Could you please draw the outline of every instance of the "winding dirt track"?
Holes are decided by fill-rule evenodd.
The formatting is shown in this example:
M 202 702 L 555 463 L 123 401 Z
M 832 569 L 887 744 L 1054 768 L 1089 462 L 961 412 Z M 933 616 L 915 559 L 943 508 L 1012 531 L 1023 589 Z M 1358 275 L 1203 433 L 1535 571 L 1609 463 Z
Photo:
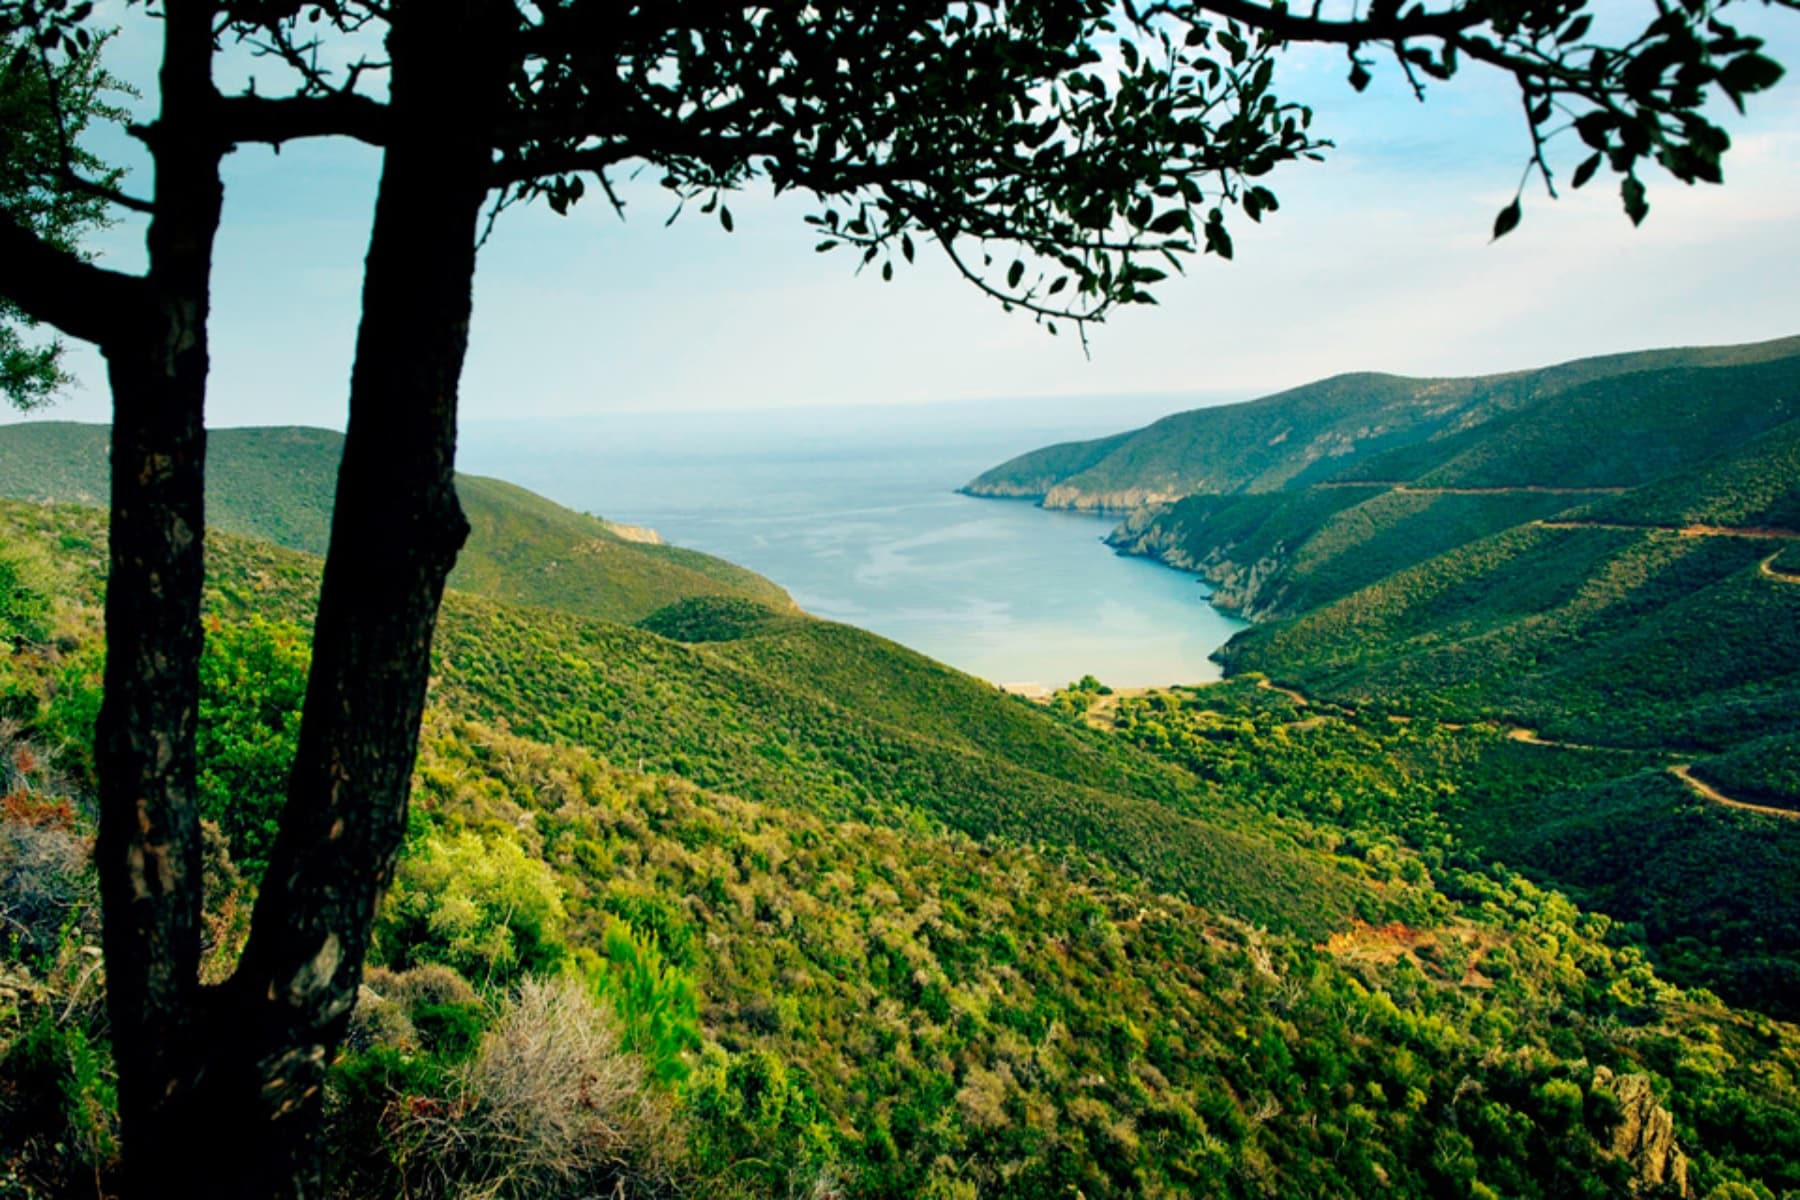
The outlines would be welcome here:
M 1322 488 L 1385 488 L 1396 492 L 1429 495 L 1497 495 L 1520 494 L 1558 495 L 1620 495 L 1631 489 L 1617 486 L 1567 487 L 1540 485 L 1494 486 L 1416 486 L 1404 482 L 1343 480 L 1339 481 L 1326 481 L 1313 485 Z
M 1691 764 L 1682 763 L 1669 766 L 1668 771 L 1680 780 L 1699 796 L 1724 806 L 1790 820 L 1800 820 L 1800 811 L 1756 804 L 1731 798 L 1692 775 Z
M 1258 681 L 1257 686 L 1261 689 L 1275 692 L 1289 698 L 1298 706 L 1306 706 L 1310 703 L 1306 696 L 1299 691 L 1279 686 L 1266 677 Z
M 1762 575 L 1775 581 L 1788 584 L 1800 585 L 1800 574 L 1794 574 L 1779 570 L 1774 567 L 1774 561 L 1779 557 L 1779 553 L 1769 556 L 1761 561 L 1759 568 Z
M 1587 528 L 1642 532 L 1659 532 L 1685 537 L 1732 537 L 1769 540 L 1800 541 L 1800 531 L 1768 527 L 1738 527 L 1695 524 L 1683 526 L 1606 522 L 1586 520 L 1541 520 L 1533 523 L 1541 527 L 1553 529 L 1576 529 Z

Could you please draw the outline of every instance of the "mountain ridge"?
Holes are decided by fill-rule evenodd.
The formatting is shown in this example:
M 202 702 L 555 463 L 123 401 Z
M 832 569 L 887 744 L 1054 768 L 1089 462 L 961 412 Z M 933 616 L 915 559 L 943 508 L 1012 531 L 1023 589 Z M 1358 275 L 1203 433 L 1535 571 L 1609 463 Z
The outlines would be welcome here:
M 970 495 L 1035 499 L 1045 507 L 1126 510 L 1200 493 L 1226 494 L 1279 490 L 1340 477 L 1362 461 L 1456 435 L 1552 396 L 1606 379 L 1652 371 L 1755 365 L 1800 355 L 1800 336 L 1740 345 L 1674 348 L 1598 356 L 1528 370 L 1459 378 L 1414 378 L 1371 372 L 1341 374 L 1258 399 L 1173 414 L 1143 428 L 1088 442 L 1068 443 L 1025 453 L 985 471 L 959 489 Z

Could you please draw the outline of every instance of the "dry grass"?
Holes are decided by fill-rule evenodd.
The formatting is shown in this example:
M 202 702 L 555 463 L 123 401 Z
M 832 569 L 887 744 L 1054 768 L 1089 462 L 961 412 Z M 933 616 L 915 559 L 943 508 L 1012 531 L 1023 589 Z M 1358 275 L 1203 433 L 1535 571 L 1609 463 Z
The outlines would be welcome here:
M 679 1145 L 666 1102 L 649 1088 L 643 1063 L 623 1049 L 613 1017 L 577 980 L 526 981 L 461 1073 L 458 1098 L 445 1105 L 421 1105 L 406 1116 L 409 1176 L 417 1182 L 415 1195 L 460 1200 L 504 1200 L 547 1197 L 628 1197 L 669 1195 L 676 1167 L 670 1149 Z

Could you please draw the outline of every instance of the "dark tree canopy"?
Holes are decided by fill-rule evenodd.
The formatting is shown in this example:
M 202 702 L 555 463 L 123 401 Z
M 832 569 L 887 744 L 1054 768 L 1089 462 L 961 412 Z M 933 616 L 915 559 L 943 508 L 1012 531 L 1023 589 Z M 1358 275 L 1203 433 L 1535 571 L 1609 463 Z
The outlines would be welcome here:
M 1590 0 L 1468 0 L 1439 4 L 1293 7 L 1243 0 L 1145 4 L 1082 0 L 864 0 L 735 7 L 679 0 L 623 5 L 583 0 L 168 0 L 137 6 L 163 23 L 157 116 L 132 129 L 156 163 L 149 195 L 123 196 L 116 177 L 70 148 L 96 97 L 91 5 L 77 0 L 0 0 L 0 37 L 14 49 L 0 97 L 27 96 L 30 135 L 0 142 L 0 304 L 101 346 L 115 399 L 106 696 L 96 735 L 105 944 L 129 1187 L 138 1195 L 316 1195 L 322 1178 L 321 1083 L 355 999 L 374 912 L 399 850 L 439 599 L 466 528 L 452 485 L 457 401 L 483 217 L 538 199 L 560 212 L 595 191 L 619 206 L 613 179 L 640 170 L 730 229 L 729 193 L 754 184 L 810 195 L 820 250 L 842 247 L 884 276 L 934 245 L 979 289 L 1044 321 L 1085 323 L 1140 302 L 1194 254 L 1231 255 L 1230 211 L 1259 220 L 1278 206 L 1267 179 L 1282 163 L 1327 152 L 1306 111 L 1278 96 L 1280 52 L 1302 42 L 1343 47 L 1350 84 L 1360 88 L 1386 63 L 1423 94 L 1473 63 L 1506 73 L 1519 89 L 1524 175 L 1554 186 L 1553 148 L 1584 145 L 1571 186 L 1611 172 L 1633 222 L 1648 211 L 1642 169 L 1652 161 L 1683 182 L 1718 181 L 1728 138 L 1705 107 L 1712 96 L 1734 103 L 1775 83 L 1781 69 L 1726 21 L 1732 0 L 1656 0 L 1622 37 L 1601 36 Z M 228 983 L 202 988 L 198 978 L 201 886 L 195 742 L 204 540 L 204 410 L 211 255 L 224 201 L 220 162 L 235 146 L 325 136 L 351 137 L 383 148 L 350 394 L 350 414 L 297 751 L 245 953 Z M 71 238 L 115 206 L 149 215 L 147 271 L 127 276 L 83 261 Z M 261 57 L 276 85 L 221 93 L 214 60 L 234 44 Z M 1496 219 L 1497 237 L 1518 224 L 1517 200 Z
M 100 70 L 98 42 L 80 47 L 61 64 L 52 64 L 47 49 L 15 29 L 0 37 L 0 212 L 58 250 L 75 254 L 83 236 L 109 221 L 108 191 L 116 185 L 121 173 L 109 169 L 81 144 L 80 138 L 92 121 L 121 119 L 124 113 L 106 102 L 105 93 L 119 86 Z M 70 380 L 61 364 L 62 343 L 36 334 L 40 322 L 0 295 L 0 398 L 25 411 L 47 405 Z M 78 180 L 92 180 L 96 187 L 84 187 Z

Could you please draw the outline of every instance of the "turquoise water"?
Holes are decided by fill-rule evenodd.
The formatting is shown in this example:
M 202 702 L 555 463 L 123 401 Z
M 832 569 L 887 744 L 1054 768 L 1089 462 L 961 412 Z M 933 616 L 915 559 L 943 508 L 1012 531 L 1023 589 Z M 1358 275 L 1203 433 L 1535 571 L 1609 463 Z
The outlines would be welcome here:
M 959 427 L 953 436 L 926 412 L 829 413 L 597 418 L 590 421 L 475 426 L 463 432 L 459 469 L 509 479 L 572 507 L 656 529 L 668 540 L 746 565 L 783 585 L 808 612 L 871 630 L 994 683 L 1055 687 L 1089 673 L 1116 687 L 1217 679 L 1209 654 L 1243 625 L 1209 607 L 1202 582 L 1149 561 L 1118 556 L 1100 542 L 1113 520 L 1041 510 L 1026 502 L 973 499 L 953 491 L 982 469 L 1048 441 L 1112 431 L 1121 426 L 1044 422 L 1030 429 Z

